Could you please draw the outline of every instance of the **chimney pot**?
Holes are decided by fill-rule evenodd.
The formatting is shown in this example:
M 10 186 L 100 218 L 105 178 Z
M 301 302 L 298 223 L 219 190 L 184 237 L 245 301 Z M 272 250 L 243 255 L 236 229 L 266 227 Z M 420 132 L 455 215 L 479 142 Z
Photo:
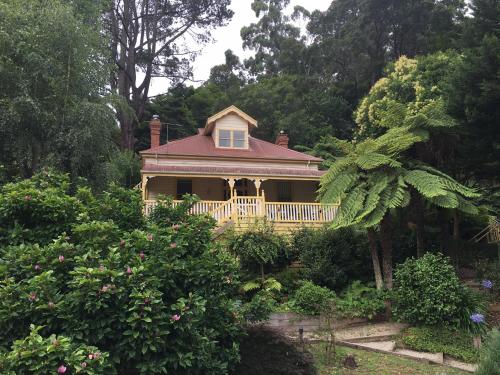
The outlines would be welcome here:
M 275 142 L 276 145 L 286 148 L 288 148 L 289 137 L 288 136 L 284 130 L 281 130 L 278 135 Z
M 160 120 L 159 115 L 153 115 L 151 120 L 149 124 L 150 128 L 150 138 L 151 148 L 159 147 L 160 145 L 161 124 Z

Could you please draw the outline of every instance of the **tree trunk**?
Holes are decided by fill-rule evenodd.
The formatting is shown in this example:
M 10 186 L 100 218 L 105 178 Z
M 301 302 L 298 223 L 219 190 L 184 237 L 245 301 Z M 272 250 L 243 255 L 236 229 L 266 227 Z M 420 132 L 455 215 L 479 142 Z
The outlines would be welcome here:
M 457 210 L 455 208 L 453 211 L 453 247 L 452 245 L 453 250 L 453 254 L 452 261 L 456 269 L 458 270 L 459 249 L 460 231 L 460 218 Z
M 388 290 L 392 290 L 393 286 L 393 276 L 392 253 L 392 225 L 390 215 L 389 213 L 386 213 L 380 224 L 380 240 L 382 249 L 383 265 L 384 280 L 385 286 Z M 392 307 L 390 299 L 386 299 L 384 303 L 385 303 L 385 309 L 386 319 L 390 320 L 392 316 Z
M 440 236 L 441 248 L 441 252 L 446 255 L 452 257 L 452 251 L 450 245 L 449 247 L 450 242 L 449 223 L 447 213 L 444 209 L 440 208 L 438 211 L 438 221 L 440 224 Z
M 414 211 L 416 227 L 416 237 L 417 257 L 419 258 L 423 256 L 425 251 L 424 236 L 424 209 L 422 200 L 419 196 L 415 194 L 413 198 L 414 204 Z
M 391 214 L 387 213 L 382 220 L 380 224 L 380 240 L 382 249 L 383 265 L 384 280 L 385 286 L 388 290 L 391 290 L 393 286 L 393 280 L 392 273 L 393 275 L 392 260 L 392 227 L 390 215 Z
M 369 247 L 371 255 L 373 265 L 375 281 L 377 290 L 381 290 L 383 287 L 383 282 L 378 251 L 377 246 L 376 235 L 373 229 L 368 229 L 367 233 L 368 237 Z

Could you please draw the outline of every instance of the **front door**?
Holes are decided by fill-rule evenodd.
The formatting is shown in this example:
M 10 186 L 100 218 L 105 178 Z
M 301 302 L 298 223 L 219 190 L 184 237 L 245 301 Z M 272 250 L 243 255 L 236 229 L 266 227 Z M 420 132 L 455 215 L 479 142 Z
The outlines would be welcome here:
M 242 179 L 235 181 L 234 189 L 236 194 L 236 196 L 249 196 L 249 180 L 245 179 Z M 224 200 L 229 200 L 230 196 L 230 190 L 229 185 L 227 181 L 223 181 L 224 185 Z

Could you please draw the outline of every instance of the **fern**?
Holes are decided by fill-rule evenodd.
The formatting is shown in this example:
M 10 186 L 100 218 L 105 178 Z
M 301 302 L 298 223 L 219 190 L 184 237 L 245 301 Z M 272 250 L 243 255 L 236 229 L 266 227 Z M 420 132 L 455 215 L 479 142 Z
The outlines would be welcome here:
M 328 184 L 322 181 L 319 192 L 320 197 L 322 202 L 329 203 L 337 203 L 355 183 L 359 179 L 360 175 L 356 171 L 354 168 L 351 168 L 335 180 Z
M 457 196 L 454 193 L 448 192 L 448 194 L 446 195 L 430 198 L 430 202 L 440 207 L 449 209 L 456 208 L 458 207 L 459 203 Z
M 401 163 L 385 155 L 374 152 L 363 154 L 358 156 L 355 162 L 361 169 L 368 170 L 374 169 L 383 166 L 387 165 L 393 168 L 401 167 Z
M 412 170 L 407 173 L 404 177 L 404 181 L 411 185 L 421 194 L 426 198 L 430 198 L 435 197 L 442 195 L 446 195 L 447 193 L 442 183 L 442 179 L 440 177 L 422 170 Z
M 388 185 L 390 179 L 386 176 L 380 175 L 373 178 L 374 182 L 373 186 L 371 188 L 368 193 L 366 198 L 364 207 L 362 211 L 358 215 L 354 221 L 356 223 L 360 223 L 364 218 L 375 210 L 380 200 L 380 194 Z

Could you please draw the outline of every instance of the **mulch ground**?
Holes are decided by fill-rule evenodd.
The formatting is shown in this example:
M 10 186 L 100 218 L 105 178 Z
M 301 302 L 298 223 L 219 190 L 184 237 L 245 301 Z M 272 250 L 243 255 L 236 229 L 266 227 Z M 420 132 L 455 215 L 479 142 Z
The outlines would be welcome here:
M 277 331 L 267 327 L 259 326 L 249 326 L 240 346 L 241 361 L 233 375 L 316 375 L 316 371 L 312 354 L 305 350 L 301 350 L 290 340 Z

